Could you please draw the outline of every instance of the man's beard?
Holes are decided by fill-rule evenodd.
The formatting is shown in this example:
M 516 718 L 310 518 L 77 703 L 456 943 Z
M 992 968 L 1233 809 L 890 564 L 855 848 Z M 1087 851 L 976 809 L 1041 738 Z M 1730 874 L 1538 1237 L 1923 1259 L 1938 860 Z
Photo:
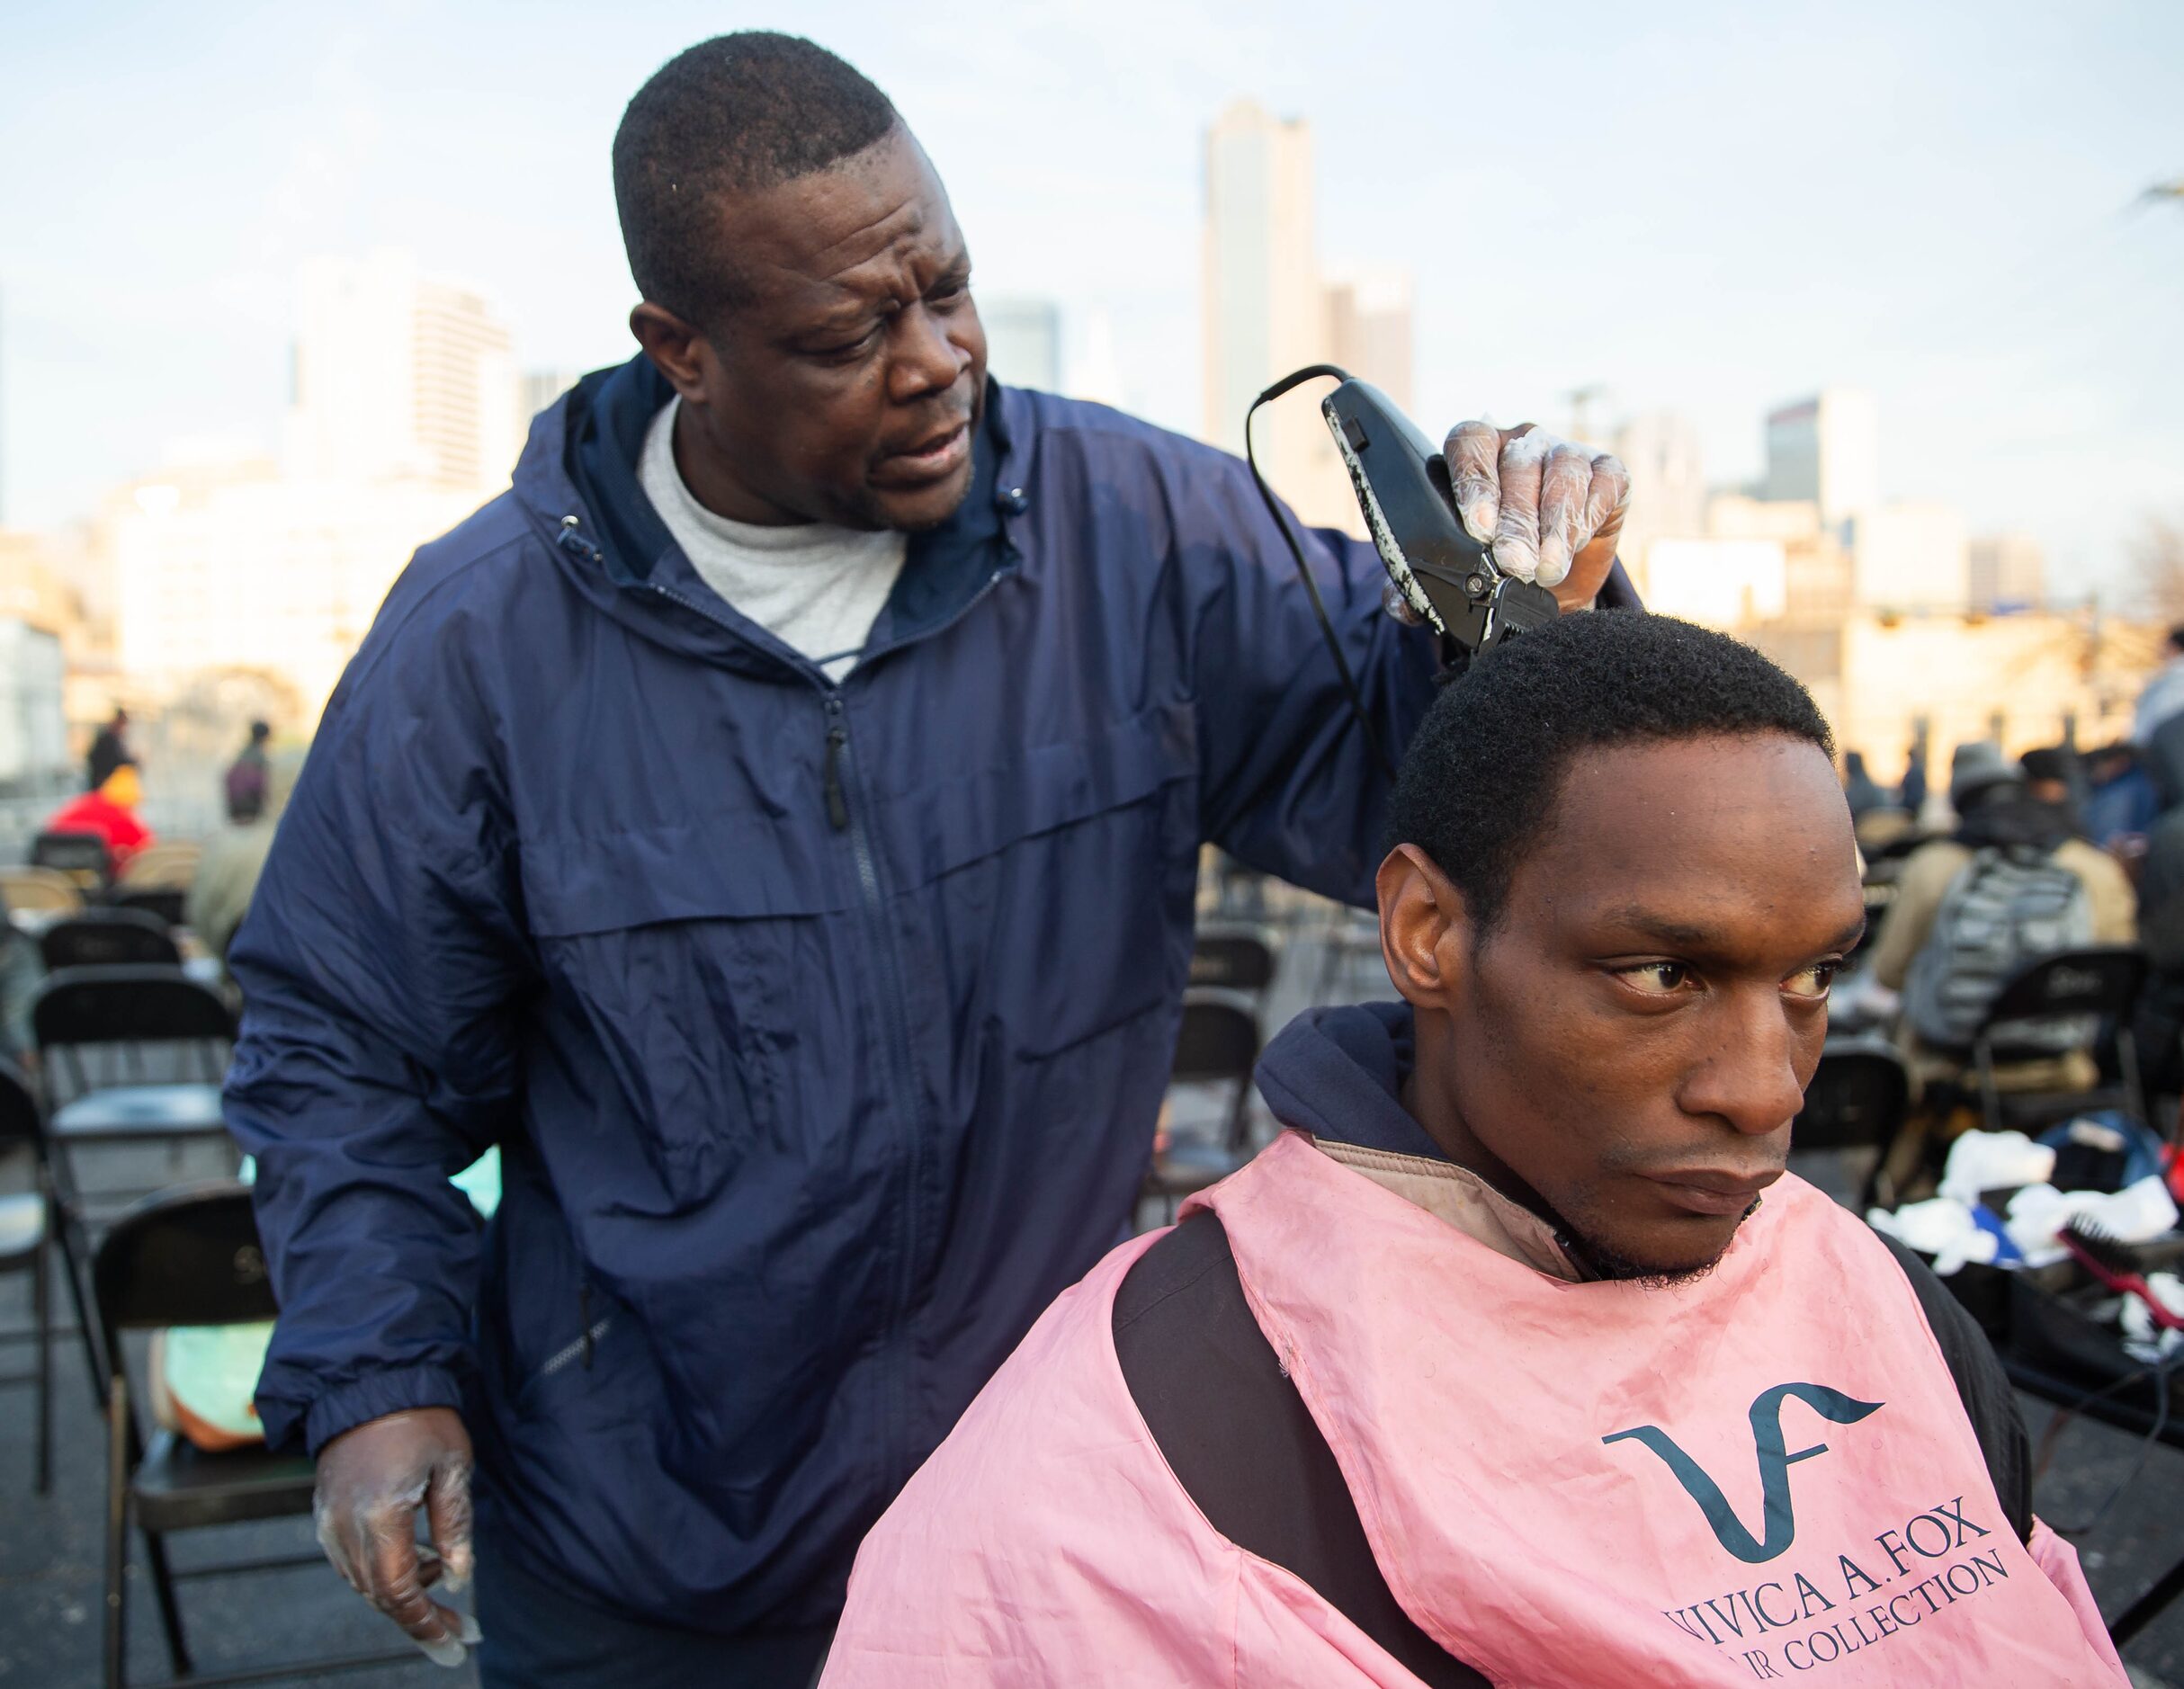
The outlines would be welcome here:
M 1723 1256 L 1687 1267 L 1669 1269 L 1632 1260 L 1558 1218 L 1556 1241 L 1577 1265 L 1592 1279 L 1636 1283 L 1641 1289 L 1656 1290 L 1674 1288 L 1700 1281 L 1716 1269 Z M 1759 1210 L 1764 1198 L 1757 1196 L 1738 1220 L 1739 1228 Z

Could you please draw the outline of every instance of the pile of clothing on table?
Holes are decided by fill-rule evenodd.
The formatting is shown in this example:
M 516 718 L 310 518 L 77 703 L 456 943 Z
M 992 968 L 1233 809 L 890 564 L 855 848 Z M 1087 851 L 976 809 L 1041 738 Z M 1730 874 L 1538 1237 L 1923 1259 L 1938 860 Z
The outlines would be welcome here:
M 2032 1138 L 2017 1131 L 1967 1131 L 1951 1144 L 1937 1196 L 1867 1213 L 1869 1224 L 1927 1257 L 1993 1336 L 2036 1364 L 2117 1377 L 2158 1364 L 2165 1371 L 2184 1344 L 2184 1251 L 2177 1196 L 2184 1174 L 2174 1150 L 2147 1128 L 2117 1113 L 2081 1117 Z

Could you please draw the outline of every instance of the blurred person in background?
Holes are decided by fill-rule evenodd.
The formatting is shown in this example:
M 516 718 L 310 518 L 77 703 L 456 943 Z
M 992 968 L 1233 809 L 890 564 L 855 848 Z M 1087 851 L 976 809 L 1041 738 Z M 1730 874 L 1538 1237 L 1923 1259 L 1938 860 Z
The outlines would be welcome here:
M 425 1595 L 414 1533 L 420 1510 L 455 1582 L 472 1568 L 470 1475 L 479 1474 L 476 1564 L 485 1685 L 807 1684 L 832 1631 L 856 1542 L 1044 1307 L 1127 1230 L 1167 1082 L 1189 963 L 1201 845 L 1340 899 L 1368 905 L 1391 780 L 1371 741 L 1395 755 L 1435 695 L 1436 641 L 1383 611 L 1385 575 L 1372 548 L 1329 532 L 1303 543 L 1372 725 L 1362 728 L 1285 541 L 1240 460 L 1102 407 L 989 381 L 967 245 L 931 163 L 880 89 L 811 42 L 754 31 L 712 40 L 663 67 L 630 103 L 613 155 L 641 356 L 587 378 L 537 420 L 510 491 L 413 560 L 329 704 L 229 962 L 249 1005 L 228 1090 L 228 1124 L 258 1161 L 257 1214 L 282 1313 L 256 1398 L 270 1442 L 317 1456 L 321 1540 L 351 1582 L 445 1664 L 465 1658 L 461 1621 Z M 1629 478 L 1585 449 L 1477 422 L 1448 437 L 1458 506 L 1503 565 L 1581 607 L 1608 581 Z M 496 1141 L 504 1147 L 504 1203 L 483 1237 L 445 1177 Z
M 2082 817 L 2085 778 L 2080 757 L 2065 745 L 2032 749 L 2020 755 L 2019 765 L 2025 775 L 2027 795 L 2035 801 L 2051 806 L 2067 820 L 2072 832 L 2081 837 L 2087 836 Z
M 1845 753 L 1843 784 L 1846 799 L 1854 824 L 1870 811 L 1889 806 L 1892 800 L 1889 795 L 1868 773 L 1862 751 L 1852 750 Z
M 1957 940 L 1959 909 L 1966 930 L 2001 937 L 1986 949 L 1997 972 L 2036 952 L 2094 944 L 2130 944 L 2137 938 L 2137 903 L 2127 878 L 2113 858 L 2075 836 L 2070 806 L 2035 795 L 2022 766 L 2009 763 L 1997 745 L 1982 742 L 1959 746 L 1953 763 L 1950 796 L 1959 818 L 1952 836 L 1921 844 L 1906 860 L 1896 894 L 1869 952 L 1874 983 L 1904 997 L 1906 1052 L 1921 1084 L 1956 1080 L 1963 1070 L 1959 1057 L 1937 1046 L 1935 1016 L 1941 1004 L 1999 988 L 2003 979 L 1964 977 L 1975 960 Z M 1997 1085 L 2003 1090 L 2088 1090 L 2099 1077 L 2090 1055 L 2075 1048 L 2062 1055 L 1998 1066 Z M 2053 923 L 2055 932 L 2036 935 L 2035 925 Z
M 225 773 L 222 791 L 229 821 L 246 825 L 257 819 L 266 805 L 268 773 L 267 744 L 271 737 L 271 726 L 264 720 L 251 722 L 248 741 Z
M 2087 760 L 2088 791 L 2083 809 L 2084 832 L 2090 841 L 2105 849 L 2115 849 L 2126 836 L 2144 835 L 2164 807 L 2138 748 L 2126 740 L 2091 752 Z
M 261 755 L 264 780 L 255 810 L 205 843 L 185 899 L 185 924 L 223 964 L 256 889 L 283 812 L 305 761 L 304 751 L 284 751 L 270 756 Z
M 2150 1096 L 2184 1095 L 2184 712 L 2160 725 L 2141 754 L 2141 762 L 2160 813 L 2145 827 L 2137 885 L 2139 941 L 2147 952 L 2151 972 L 2134 1014 L 2134 1034 L 2138 1045 L 2144 1083 Z
M 2184 624 L 2170 629 L 2162 647 L 2163 662 L 2144 687 L 2135 708 L 2132 738 L 2140 747 L 2148 745 L 2162 724 L 2184 710 Z
M 142 800 L 142 787 L 136 762 L 125 758 L 110 772 L 101 785 L 69 800 L 46 818 L 43 830 L 47 832 L 88 834 L 100 837 L 107 848 L 109 879 L 117 876 L 131 857 L 153 842 L 155 836 L 136 813 Z
M 1910 817 L 1914 827 L 1920 822 L 1929 791 L 1924 745 L 1913 745 L 1907 757 L 1905 771 L 1899 791 L 1899 805 Z
M 99 729 L 93 741 L 86 757 L 87 778 L 85 790 L 94 791 L 103 786 L 119 766 L 131 756 L 124 739 L 130 719 L 125 709 L 116 706 L 109 721 Z

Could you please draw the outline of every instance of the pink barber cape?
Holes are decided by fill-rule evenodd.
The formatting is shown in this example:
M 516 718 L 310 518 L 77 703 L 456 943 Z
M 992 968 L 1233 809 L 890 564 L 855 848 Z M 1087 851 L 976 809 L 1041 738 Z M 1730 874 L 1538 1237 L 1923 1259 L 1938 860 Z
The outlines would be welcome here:
M 1731 1685 L 1773 1680 L 1842 1686 L 2125 1685 L 2126 1681 L 2070 1548 L 2039 1526 L 2030 1550 L 2009 1530 L 1942 1354 L 1898 1265 L 1860 1221 L 1795 1177 L 1780 1180 L 1711 1275 L 1671 1289 L 1559 1281 L 1507 1258 L 1290 1135 L 1200 1199 L 1225 1226 L 1249 1302 L 1340 1463 L 1381 1571 L 1403 1608 L 1439 1643 L 1498 1685 Z M 1152 1238 L 1120 1247 L 1050 1309 L 862 1546 L 826 1685 L 1415 1685 L 1415 1678 L 1293 1574 L 1239 1550 L 1213 1530 L 1165 1465 L 1122 1378 L 1110 1332 L 1114 1289 Z

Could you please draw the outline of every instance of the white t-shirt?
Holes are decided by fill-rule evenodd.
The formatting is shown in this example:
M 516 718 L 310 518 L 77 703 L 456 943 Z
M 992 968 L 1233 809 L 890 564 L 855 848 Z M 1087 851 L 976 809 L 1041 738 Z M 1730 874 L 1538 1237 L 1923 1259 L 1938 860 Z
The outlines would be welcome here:
M 705 584 L 731 607 L 819 665 L 837 683 L 854 668 L 875 619 L 886 603 L 905 559 L 908 537 L 895 531 L 866 532 L 820 523 L 768 526 L 735 522 L 707 509 L 691 494 L 675 461 L 672 438 L 680 396 L 668 402 L 649 427 L 638 474 L 647 496 Z

